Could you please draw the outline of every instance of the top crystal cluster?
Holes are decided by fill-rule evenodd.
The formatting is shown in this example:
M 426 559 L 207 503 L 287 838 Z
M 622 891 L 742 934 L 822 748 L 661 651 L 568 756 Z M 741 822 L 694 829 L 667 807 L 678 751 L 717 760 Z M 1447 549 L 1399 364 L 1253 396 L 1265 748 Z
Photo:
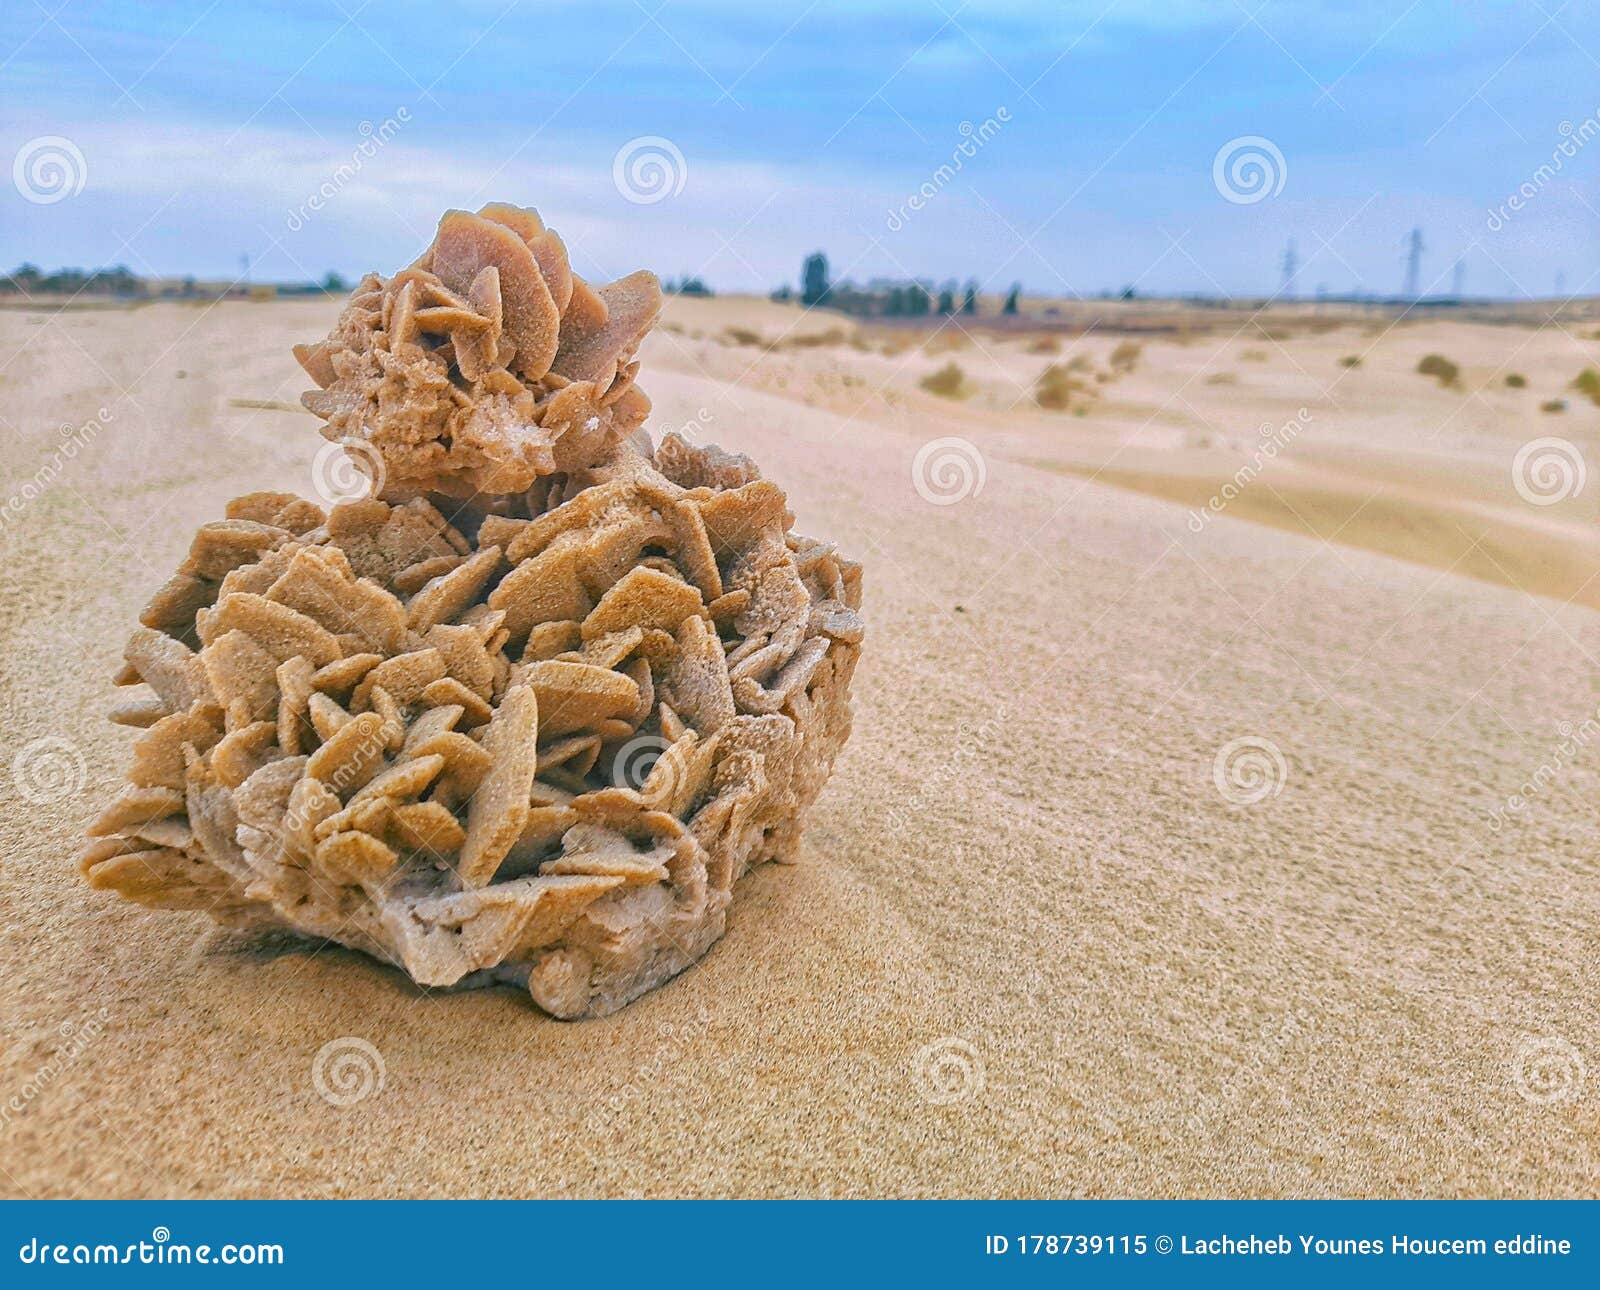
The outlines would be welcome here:
M 670 435 L 653 445 L 635 355 L 662 308 L 659 284 L 645 271 L 596 288 L 573 274 L 563 242 L 530 210 L 498 204 L 444 215 L 431 248 L 400 274 L 364 278 L 327 339 L 295 350 L 317 387 L 302 399 L 371 482 L 369 495 L 326 508 L 292 495 L 261 491 L 237 499 L 195 535 L 187 560 L 146 606 L 116 681 L 139 690 L 111 718 L 139 729 L 126 786 L 93 823 L 79 864 L 90 884 L 151 906 L 204 911 L 230 925 L 293 931 L 357 948 L 400 967 L 424 989 L 511 982 L 558 1018 L 605 1015 L 685 969 L 722 935 L 735 882 L 756 863 L 795 857 L 802 813 L 821 790 L 850 731 L 849 686 L 862 641 L 860 568 L 829 543 L 794 535 L 784 493 L 747 458 Z

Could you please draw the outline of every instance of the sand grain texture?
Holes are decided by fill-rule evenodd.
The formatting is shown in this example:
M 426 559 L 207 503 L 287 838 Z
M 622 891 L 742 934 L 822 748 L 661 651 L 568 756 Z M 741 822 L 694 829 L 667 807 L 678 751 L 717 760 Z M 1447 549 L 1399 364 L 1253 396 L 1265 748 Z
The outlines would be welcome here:
M 280 409 L 304 384 L 288 345 L 327 327 L 328 304 L 153 306 L 131 313 L 0 315 L 7 498 L 101 407 L 112 417 L 0 531 L 4 765 L 0 767 L 0 967 L 4 972 L 0 1190 L 9 1195 L 1569 1195 L 1595 1192 L 1600 1081 L 1600 878 L 1594 858 L 1600 746 L 1580 747 L 1498 831 L 1487 820 L 1600 705 L 1596 613 L 1451 569 L 1451 561 L 1224 515 L 1191 532 L 1175 485 L 1094 478 L 1099 464 L 1163 479 L 1237 460 L 1198 443 L 1214 420 L 1248 439 L 1258 422 L 1322 398 L 1290 468 L 1377 477 L 1560 537 L 1591 519 L 1560 508 L 1512 510 L 1504 471 L 1516 444 L 1539 433 L 1595 443 L 1594 408 L 1542 420 L 1532 408 L 1570 362 L 1566 336 L 1484 327 L 1391 338 L 1327 393 L 1354 334 L 1287 342 L 1267 374 L 1196 347 L 1154 345 L 1084 419 L 1013 407 L 1046 361 L 1009 341 L 993 364 L 961 354 L 983 393 L 961 406 L 917 392 L 916 380 L 948 357 L 822 346 L 770 352 L 716 341 L 742 304 L 721 300 L 668 313 L 683 328 L 647 342 L 655 430 L 681 427 L 754 457 L 787 488 L 800 532 L 824 532 L 865 562 L 872 641 L 855 678 L 856 731 L 809 823 L 800 863 L 747 878 L 724 938 L 695 969 L 609 1019 L 567 1025 L 544 1018 L 513 991 L 431 994 L 352 952 L 222 932 L 201 916 L 153 913 L 87 890 L 71 864 L 83 828 L 113 787 L 134 734 L 105 726 L 121 644 L 140 607 L 228 496 L 270 486 L 313 495 L 314 419 Z M 939 434 L 967 437 L 986 457 L 983 491 L 952 506 L 930 506 L 911 484 L 917 448 Z M 1241 736 L 1271 740 L 1285 759 L 1281 791 L 1252 807 L 1229 804 L 1212 779 L 1217 750 Z M 1534 377 L 1521 405 L 1445 392 L 1408 372 L 1417 352 L 1452 353 L 1476 381 L 1525 341 L 1514 367 Z M 383 1084 L 347 1106 L 317 1091 L 318 1051 L 353 1036 L 381 1054 Z M 79 790 L 28 801 L 11 763 L 49 738 L 83 757 Z M 1529 1101 L 1517 1083 L 1537 1042 L 1565 1044 L 1581 1059 L 1571 1097 Z M 749 317 L 774 336 L 797 314 L 762 303 Z M 1241 385 L 1203 386 L 1207 364 L 1240 372 Z

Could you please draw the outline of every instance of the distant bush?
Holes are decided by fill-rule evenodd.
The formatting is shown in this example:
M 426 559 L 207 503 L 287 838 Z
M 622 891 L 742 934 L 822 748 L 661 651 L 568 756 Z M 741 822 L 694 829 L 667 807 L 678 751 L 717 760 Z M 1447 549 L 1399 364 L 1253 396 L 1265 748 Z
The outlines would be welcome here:
M 1541 412 L 1548 413 L 1563 413 L 1566 409 L 1566 401 L 1559 399 L 1555 399 L 1541 403 L 1540 408 Z
M 741 346 L 758 346 L 762 344 L 762 338 L 760 334 L 750 329 L 738 326 L 727 326 L 722 333 L 723 339 L 728 343 Z
M 803 349 L 807 348 L 828 347 L 846 343 L 849 338 L 843 328 L 831 327 L 823 331 L 797 334 L 789 337 L 782 342 L 782 348 Z
M 923 344 L 924 352 L 934 355 L 971 348 L 971 339 L 963 332 L 953 327 L 933 333 Z
M 1416 369 L 1419 374 L 1436 377 L 1442 387 L 1453 387 L 1459 383 L 1460 370 L 1457 364 L 1439 354 L 1428 354 L 1420 361 Z
M 1108 360 L 1112 370 L 1121 373 L 1132 371 L 1136 365 L 1142 353 L 1142 346 L 1135 342 L 1125 340 L 1117 344 L 1112 351 Z
M 1528 383 L 1526 377 L 1517 373 L 1510 373 L 1505 376 L 1504 381 L 1505 386 L 1509 388 L 1518 389 L 1526 388 Z
M 1600 405 L 1600 372 L 1593 368 L 1585 368 L 1571 384 L 1571 388 L 1583 394 L 1595 404 Z
M 923 378 L 919 383 L 922 388 L 940 397 L 958 399 L 965 398 L 969 392 L 966 384 L 965 375 L 959 365 L 952 361 Z
M 1267 361 L 1269 356 L 1266 351 L 1259 349 L 1246 349 L 1241 352 L 1240 357 L 1243 361 L 1262 362 Z
M 1211 374 L 1206 379 L 1205 384 L 1216 386 L 1237 385 L 1237 375 L 1232 372 L 1225 371 Z
M 1041 374 L 1036 384 L 1034 398 L 1039 407 L 1054 411 L 1082 410 L 1082 403 L 1094 395 L 1092 388 L 1072 374 L 1068 367 L 1058 364 L 1049 364 Z
M 1360 356 L 1352 355 L 1347 355 L 1338 360 L 1339 366 L 1348 369 L 1354 369 L 1362 366 L 1362 360 Z
M 1045 355 L 1056 354 L 1060 352 L 1060 345 L 1058 340 L 1050 335 L 1034 338 L 1027 346 L 1025 351 L 1030 354 Z

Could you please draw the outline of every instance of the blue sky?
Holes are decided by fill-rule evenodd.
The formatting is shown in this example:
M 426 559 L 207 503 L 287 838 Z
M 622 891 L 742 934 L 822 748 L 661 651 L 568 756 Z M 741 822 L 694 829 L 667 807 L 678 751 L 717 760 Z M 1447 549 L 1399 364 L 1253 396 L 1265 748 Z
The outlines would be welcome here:
M 1266 293 L 1278 287 L 1283 246 L 1296 239 L 1300 289 L 1398 291 L 1407 230 L 1424 229 L 1423 285 L 1446 289 L 1459 255 L 1469 293 L 1516 296 L 1600 290 L 1600 133 L 1600 42 L 1594 5 L 1542 0 L 1450 4 L 1228 0 L 957 4 L 958 0 L 759 3 L 458 0 L 424 7 L 345 0 L 150 4 L 12 0 L 1 41 L 0 146 L 13 161 L 13 184 L 0 189 L 0 262 L 90 265 L 123 261 L 144 274 L 231 275 L 247 253 L 258 277 L 284 279 L 398 266 L 415 255 L 442 209 L 500 199 L 538 206 L 589 275 L 698 272 L 719 289 L 764 288 L 795 277 L 804 252 L 825 248 L 839 273 L 965 277 L 1057 294 L 1088 294 L 1134 282 L 1142 292 Z M 1240 138 L 1266 139 L 1267 195 L 1220 191 L 1213 162 Z M 616 182 L 615 158 L 640 137 L 669 167 L 665 192 Z M 70 193 L 51 201 L 50 174 L 28 172 L 44 138 L 69 140 Z M 951 168 L 968 127 L 987 137 Z

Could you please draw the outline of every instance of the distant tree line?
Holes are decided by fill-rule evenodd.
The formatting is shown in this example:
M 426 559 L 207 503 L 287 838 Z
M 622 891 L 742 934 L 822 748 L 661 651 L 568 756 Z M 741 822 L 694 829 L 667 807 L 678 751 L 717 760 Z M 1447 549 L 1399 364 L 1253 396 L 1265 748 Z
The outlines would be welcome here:
M 193 276 L 171 279 L 147 279 L 135 274 L 125 265 L 90 270 L 67 268 L 46 272 L 31 263 L 24 263 L 8 275 L 0 276 L 0 294 L 35 296 L 54 295 L 108 297 L 137 300 L 163 298 L 212 298 L 232 294 L 246 294 L 248 289 L 240 284 L 224 281 L 200 282 Z M 294 283 L 259 286 L 255 290 L 279 295 L 343 294 L 350 289 L 347 281 L 338 273 L 329 271 L 320 282 Z
M 932 283 L 917 280 L 897 281 L 874 280 L 861 287 L 849 281 L 835 284 L 831 281 L 827 257 L 820 250 L 804 258 L 800 278 L 799 300 L 805 307 L 829 306 L 854 315 L 913 318 L 934 315 L 976 315 L 979 311 L 977 281 L 969 279 L 964 286 L 952 278 L 936 288 Z M 792 289 L 786 285 L 771 294 L 774 300 L 787 301 L 796 298 Z M 1004 312 L 1015 313 L 1020 283 L 1007 298 Z

